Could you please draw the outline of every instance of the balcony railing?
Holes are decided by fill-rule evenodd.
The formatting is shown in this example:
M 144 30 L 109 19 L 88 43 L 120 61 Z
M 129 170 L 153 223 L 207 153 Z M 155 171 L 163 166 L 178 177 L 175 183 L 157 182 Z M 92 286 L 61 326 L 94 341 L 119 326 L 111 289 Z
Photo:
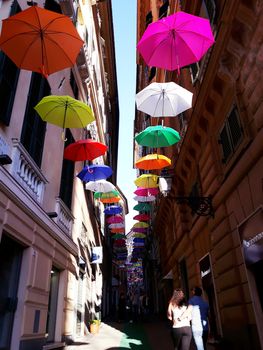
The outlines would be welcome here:
M 13 176 L 20 184 L 38 203 L 42 204 L 45 187 L 48 181 L 46 179 L 39 168 L 28 153 L 23 146 L 17 139 L 13 139 L 12 161 L 11 173 Z
M 55 220 L 55 221 L 58 225 L 67 235 L 71 237 L 72 231 L 72 226 L 74 218 L 74 217 L 70 210 L 69 209 L 62 200 L 58 197 L 56 199 L 56 208 L 55 210 L 58 216 L 57 217 Z

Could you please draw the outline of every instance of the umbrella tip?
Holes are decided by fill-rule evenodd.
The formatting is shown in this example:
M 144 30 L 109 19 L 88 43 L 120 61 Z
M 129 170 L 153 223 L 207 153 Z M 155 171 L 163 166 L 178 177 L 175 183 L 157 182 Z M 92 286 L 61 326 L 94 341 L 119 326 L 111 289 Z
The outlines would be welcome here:
M 62 141 L 66 142 L 67 140 L 66 135 L 65 137 L 65 132 L 63 131 L 61 135 Z

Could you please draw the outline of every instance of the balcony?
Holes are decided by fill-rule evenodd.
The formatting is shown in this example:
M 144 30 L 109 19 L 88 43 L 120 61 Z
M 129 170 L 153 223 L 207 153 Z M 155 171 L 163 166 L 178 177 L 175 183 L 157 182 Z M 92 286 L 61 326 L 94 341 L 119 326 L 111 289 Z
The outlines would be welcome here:
M 73 214 L 71 212 L 62 200 L 58 197 L 56 199 L 56 206 L 55 211 L 57 214 L 57 218 L 56 216 L 55 221 L 57 224 L 63 231 L 65 233 L 70 237 L 71 237 L 72 231 L 72 226 L 74 218 Z
M 44 195 L 45 187 L 48 181 L 44 176 L 39 168 L 35 163 L 23 146 L 17 139 L 13 139 L 12 159 L 11 174 L 22 187 L 28 192 L 30 196 L 34 199 L 40 204 L 42 204 Z

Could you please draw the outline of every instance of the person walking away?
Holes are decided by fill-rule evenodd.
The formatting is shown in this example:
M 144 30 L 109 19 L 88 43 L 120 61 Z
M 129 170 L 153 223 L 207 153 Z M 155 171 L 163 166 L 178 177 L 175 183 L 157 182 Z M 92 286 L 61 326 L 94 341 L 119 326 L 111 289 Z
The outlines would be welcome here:
M 184 294 L 181 289 L 175 289 L 172 297 L 170 301 L 168 306 L 167 315 L 168 319 L 172 321 L 173 325 L 172 331 L 172 335 L 174 344 L 174 350 L 189 350 L 192 336 L 192 333 L 190 323 L 192 311 L 192 306 L 190 305 L 187 306 Z
M 195 343 L 197 350 L 206 350 L 206 346 L 208 337 L 208 323 L 209 305 L 202 297 L 202 289 L 199 287 L 194 287 L 192 290 L 193 296 L 189 300 L 189 304 L 193 306 L 192 317 L 192 322 L 191 320 L 192 328 L 192 332 Z

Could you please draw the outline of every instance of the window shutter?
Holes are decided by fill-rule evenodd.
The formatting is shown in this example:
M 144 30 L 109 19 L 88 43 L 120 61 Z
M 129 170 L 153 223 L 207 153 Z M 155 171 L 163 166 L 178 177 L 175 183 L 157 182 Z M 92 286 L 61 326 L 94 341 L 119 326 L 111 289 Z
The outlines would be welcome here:
M 227 126 L 225 125 L 220 134 L 220 142 L 222 146 L 223 154 L 223 162 L 225 163 L 228 159 L 232 153 L 232 148 L 228 131 L 227 130 Z
M 237 110 L 235 106 L 231 112 L 228 119 L 228 123 L 233 147 L 235 150 L 240 143 L 241 143 L 243 134 L 243 129 L 242 131 L 241 125 L 239 120 Z

